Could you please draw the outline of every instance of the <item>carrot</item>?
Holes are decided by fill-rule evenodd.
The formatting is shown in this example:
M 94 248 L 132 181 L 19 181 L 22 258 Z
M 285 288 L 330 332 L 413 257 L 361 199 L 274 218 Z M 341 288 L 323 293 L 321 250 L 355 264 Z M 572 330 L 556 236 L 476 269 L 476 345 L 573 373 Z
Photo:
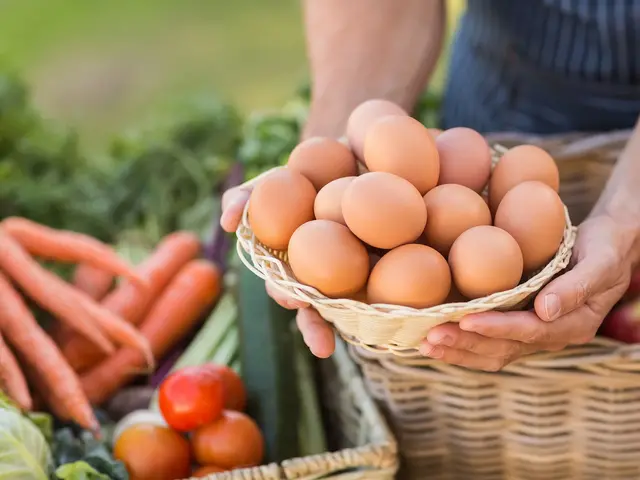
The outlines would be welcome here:
M 23 410 L 31 410 L 33 403 L 25 377 L 15 357 L 0 335 L 0 386 L 5 393 Z M 0 300 L 0 307 L 2 307 L 4 300 Z
M 203 260 L 193 260 L 183 267 L 154 305 L 142 323 L 140 331 L 150 341 L 155 358 L 161 358 L 191 330 L 207 307 L 211 305 L 220 292 L 221 275 L 219 270 L 213 263 Z M 144 366 L 144 359 L 138 351 L 127 348 L 120 350 L 81 376 L 81 380 L 86 393 L 91 402 L 98 405 L 109 399 L 115 392 L 135 378 L 135 373 Z
M 111 353 L 115 350 L 113 345 L 99 328 L 90 322 L 85 321 L 83 312 L 74 301 L 74 289 L 57 276 L 49 272 L 32 259 L 16 240 L 5 233 L 0 226 L 0 269 L 20 286 L 24 292 L 44 308 L 69 325 L 107 353 Z
M 103 299 L 102 306 L 108 310 L 135 325 L 139 325 L 153 303 L 184 265 L 195 258 L 200 250 L 200 244 L 197 236 L 189 232 L 174 232 L 163 239 L 152 254 L 144 261 L 140 265 L 137 270 L 141 276 L 147 280 L 149 286 L 144 295 L 131 284 L 125 281 Z M 74 333 L 70 338 L 61 340 L 62 350 L 65 356 L 71 365 L 76 371 L 81 372 L 96 365 L 104 359 L 104 355 L 95 349 L 92 344 L 83 337 Z
M 146 289 L 147 285 L 145 280 L 141 278 L 129 264 L 120 258 L 111 248 L 96 239 L 86 235 L 69 231 L 56 230 L 20 217 L 9 217 L 1 222 L 2 229 L 15 239 L 31 254 L 42 258 L 64 262 L 85 263 L 119 276 L 125 277 L 140 288 Z
M 57 347 L 41 328 L 18 293 L 4 276 L 0 275 L 0 327 L 7 339 L 19 353 L 24 364 L 34 372 L 46 388 L 48 393 L 56 399 L 58 408 L 83 427 L 95 431 L 100 428 L 78 378 L 66 361 Z
M 114 277 L 112 273 L 98 268 L 86 263 L 82 263 L 75 268 L 72 283 L 77 289 L 84 292 L 94 300 L 101 301 L 108 293 L 112 286 L 114 281 Z

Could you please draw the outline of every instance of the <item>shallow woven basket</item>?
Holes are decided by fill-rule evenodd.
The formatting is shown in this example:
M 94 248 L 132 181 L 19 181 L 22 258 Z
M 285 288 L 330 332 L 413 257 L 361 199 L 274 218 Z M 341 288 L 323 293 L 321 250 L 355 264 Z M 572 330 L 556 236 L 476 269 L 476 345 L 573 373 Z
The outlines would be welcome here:
M 640 345 L 628 345 L 602 337 L 589 344 L 569 347 L 561 352 L 533 354 L 507 366 L 499 373 L 476 372 L 423 357 L 402 357 L 386 354 L 377 354 L 359 347 L 350 347 L 351 354 L 361 366 L 367 386 L 385 413 L 398 441 L 402 467 L 398 477 L 407 480 L 429 479 L 438 480 L 640 480 Z M 583 219 L 598 197 L 630 133 L 626 131 L 599 135 L 577 134 L 542 137 L 507 134 L 492 135 L 488 139 L 511 146 L 522 143 L 537 144 L 549 151 L 558 163 L 561 179 L 561 193 L 573 219 Z
M 286 460 L 280 464 L 275 463 L 249 469 L 241 469 L 207 476 L 207 480 L 312 480 L 316 479 L 337 480 L 389 480 L 394 479 L 398 469 L 398 456 L 396 442 L 384 418 L 366 389 L 360 371 L 348 354 L 346 344 L 337 341 L 335 354 L 329 359 L 321 363 L 320 368 L 322 400 L 328 417 L 329 432 L 334 439 L 338 450 L 317 455 Z
M 576 233 L 565 206 L 566 226 L 562 242 L 556 254 L 547 265 L 513 289 L 466 302 L 445 304 L 423 309 L 381 304 L 370 305 L 356 300 L 328 298 L 313 288 L 297 282 L 288 264 L 286 252 L 272 250 L 261 243 L 252 232 L 248 217 L 248 203 L 244 210 L 242 220 L 237 230 L 237 251 L 242 262 L 257 275 L 268 281 L 291 297 L 308 303 L 317 309 L 323 318 L 332 323 L 340 335 L 349 343 L 378 352 L 388 351 L 399 356 L 410 356 L 415 354 L 417 346 L 431 328 L 442 323 L 459 321 L 464 315 L 492 310 L 509 310 L 523 308 L 535 294 L 556 275 L 568 266 Z M 497 143 L 492 150 L 494 166 L 506 149 Z M 271 172 L 266 172 L 250 182 L 257 182 Z

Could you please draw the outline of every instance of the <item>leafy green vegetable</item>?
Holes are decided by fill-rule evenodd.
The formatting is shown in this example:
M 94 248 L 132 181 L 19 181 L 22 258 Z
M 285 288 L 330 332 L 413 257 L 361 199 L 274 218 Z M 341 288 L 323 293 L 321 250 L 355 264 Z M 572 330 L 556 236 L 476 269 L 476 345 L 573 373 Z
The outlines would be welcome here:
M 110 480 L 110 477 L 99 472 L 86 462 L 82 461 L 78 461 L 73 463 L 68 464 L 58 467 L 55 473 L 57 478 L 63 480 Z
M 51 452 L 44 436 L 34 423 L 15 409 L 9 408 L 0 408 L 0 480 L 48 480 L 52 463 Z

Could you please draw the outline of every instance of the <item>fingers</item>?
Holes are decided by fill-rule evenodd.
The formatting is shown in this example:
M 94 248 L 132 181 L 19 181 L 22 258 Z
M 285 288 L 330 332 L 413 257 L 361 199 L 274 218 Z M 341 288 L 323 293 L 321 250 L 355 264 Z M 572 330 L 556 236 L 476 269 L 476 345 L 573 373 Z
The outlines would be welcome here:
M 223 229 L 228 232 L 234 232 L 237 228 L 241 220 L 244 208 L 250 196 L 250 191 L 245 187 L 236 187 L 224 192 L 222 200 L 222 214 L 220 219 L 220 223 Z
M 606 255 L 596 257 L 592 255 L 577 263 L 573 269 L 560 276 L 543 289 L 537 296 L 535 303 L 535 311 L 539 318 L 545 321 L 553 321 L 575 310 L 584 305 L 588 298 L 595 293 L 606 281 L 609 275 L 615 268 L 614 262 L 608 261 Z
M 470 315 L 460 320 L 460 328 L 465 331 L 496 339 L 512 340 L 532 345 L 549 346 L 558 345 L 581 344 L 590 341 L 594 336 L 600 322 L 600 316 L 586 305 L 553 322 L 546 322 L 540 319 L 532 312 L 492 312 Z
M 289 296 L 285 293 L 277 288 L 271 281 L 265 281 L 265 287 L 268 295 L 281 306 L 288 309 L 294 309 L 305 308 L 309 306 L 309 304 L 295 299 Z
M 437 346 L 429 347 L 424 344 L 420 350 L 423 355 L 446 362 L 447 363 L 476 370 L 481 370 L 491 372 L 495 372 L 500 370 L 505 366 L 520 356 L 532 352 L 532 347 L 524 344 L 520 344 L 521 346 L 518 352 L 511 356 L 505 357 L 500 357 L 480 355 L 466 350 L 459 350 L 454 348 L 443 346 Z
M 462 331 L 457 324 L 443 324 L 432 329 L 428 334 L 421 348 L 429 349 L 436 346 L 449 347 L 458 350 L 463 350 L 483 356 L 499 358 L 509 358 L 516 357 L 520 352 L 522 347 L 520 343 L 513 340 L 497 339 L 483 336 L 477 333 Z
M 316 357 L 323 358 L 327 358 L 334 352 L 335 346 L 335 338 L 333 330 L 329 324 L 312 308 L 303 308 L 298 311 L 296 319 L 298 327 L 303 337 L 305 343 Z

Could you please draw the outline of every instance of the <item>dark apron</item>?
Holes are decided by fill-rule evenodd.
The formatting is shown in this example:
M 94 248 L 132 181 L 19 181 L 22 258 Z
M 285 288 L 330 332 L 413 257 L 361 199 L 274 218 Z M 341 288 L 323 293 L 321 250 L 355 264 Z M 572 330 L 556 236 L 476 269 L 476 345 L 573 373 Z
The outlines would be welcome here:
M 515 131 L 547 134 L 571 131 L 605 131 L 633 127 L 640 113 L 640 0 L 468 0 L 468 8 L 453 43 L 442 118 L 444 128 L 466 126 L 482 132 Z

